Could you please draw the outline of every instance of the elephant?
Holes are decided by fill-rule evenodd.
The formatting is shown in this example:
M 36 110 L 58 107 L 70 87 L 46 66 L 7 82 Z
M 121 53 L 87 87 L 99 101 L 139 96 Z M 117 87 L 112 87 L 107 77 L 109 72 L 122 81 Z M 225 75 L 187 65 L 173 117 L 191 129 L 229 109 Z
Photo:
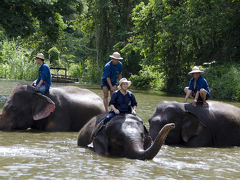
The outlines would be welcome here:
M 176 127 L 175 129 L 171 131 L 166 139 L 165 144 L 169 145 L 191 147 L 223 147 L 240 146 L 240 108 L 236 107 L 232 105 L 220 102 L 214 101 L 209 101 L 207 107 L 203 107 L 202 104 L 198 104 L 196 108 L 191 103 L 181 103 L 173 101 L 161 101 L 157 106 L 154 113 L 149 120 L 150 130 L 149 129 L 150 136 L 154 139 L 156 138 L 159 130 L 166 124 L 171 123 L 175 123 Z
M 107 156 L 120 157 L 125 157 L 131 159 L 149 160 L 154 158 L 159 151 L 169 131 L 174 128 L 174 123 L 165 125 L 162 129 L 158 134 L 154 142 L 152 141 L 146 128 L 142 123 L 140 117 L 130 114 L 122 114 L 114 116 L 103 128 L 101 124 L 106 115 L 107 114 L 102 114 L 93 118 L 79 131 L 77 144 L 80 146 L 85 147 L 91 143 L 93 143 L 93 150 L 98 154 Z
M 104 107 L 102 99 L 97 95 L 89 90 L 76 87 L 72 86 L 52 87 L 47 95 L 43 95 L 35 91 L 34 87 L 27 85 L 17 85 L 9 97 L 4 106 L 0 118 L 0 130 L 12 131 L 13 130 L 25 130 L 29 128 L 42 131 L 79 131 L 91 118 L 104 112 Z

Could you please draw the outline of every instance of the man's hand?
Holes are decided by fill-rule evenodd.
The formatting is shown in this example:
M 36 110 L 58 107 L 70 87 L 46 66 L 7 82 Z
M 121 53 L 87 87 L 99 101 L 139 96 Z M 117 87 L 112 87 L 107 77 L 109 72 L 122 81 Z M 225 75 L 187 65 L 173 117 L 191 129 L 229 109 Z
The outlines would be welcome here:
M 40 87 L 38 84 L 35 89 L 37 90 L 41 88 Z
M 133 109 L 132 112 L 133 115 L 136 115 L 136 110 Z
M 112 87 L 110 88 L 111 92 L 114 92 L 116 90 L 114 89 L 116 88 Z
M 118 109 L 114 109 L 114 113 L 116 114 L 120 114 L 120 111 Z
M 36 87 L 36 90 L 40 89 L 41 86 L 43 82 L 43 80 L 40 80 L 40 81 Z
M 192 104 L 195 108 L 197 105 L 195 99 L 192 103 Z

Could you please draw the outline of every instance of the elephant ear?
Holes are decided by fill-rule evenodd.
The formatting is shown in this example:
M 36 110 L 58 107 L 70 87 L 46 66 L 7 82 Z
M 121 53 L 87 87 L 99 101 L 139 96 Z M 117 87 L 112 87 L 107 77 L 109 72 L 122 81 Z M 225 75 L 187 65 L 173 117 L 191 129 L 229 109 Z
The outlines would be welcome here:
M 34 93 L 34 102 L 32 106 L 33 118 L 35 120 L 39 120 L 43 119 L 47 117 L 53 112 L 55 111 L 55 103 L 48 97 L 39 93 Z
M 199 119 L 194 115 L 192 113 L 186 112 L 185 119 L 184 117 L 183 124 L 181 134 L 182 138 L 184 142 L 188 142 L 192 137 L 198 135 L 201 130 L 203 127 L 203 126 Z
M 109 151 L 109 143 L 108 138 L 105 131 L 100 131 L 97 136 L 93 139 L 93 146 L 94 150 L 97 154 L 108 155 Z

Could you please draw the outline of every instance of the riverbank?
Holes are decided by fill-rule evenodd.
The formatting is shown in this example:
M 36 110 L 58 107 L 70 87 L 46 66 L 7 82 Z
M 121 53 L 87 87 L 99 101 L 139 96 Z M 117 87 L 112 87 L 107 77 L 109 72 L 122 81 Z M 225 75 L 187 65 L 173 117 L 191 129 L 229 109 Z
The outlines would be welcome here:
M 161 100 L 170 99 L 173 101 L 183 102 L 184 100 L 184 95 L 175 94 L 171 94 L 163 91 L 159 91 L 148 89 L 150 90 L 145 90 L 135 89 L 135 88 L 131 86 L 129 89 L 131 91 L 138 94 L 144 94 L 148 96 L 158 96 L 162 97 Z M 0 94 L 1 96 L 4 95 L 6 96 L 9 95 L 13 88 L 17 86 L 19 84 L 30 84 L 33 82 L 31 81 L 22 80 L 10 79 L 0 79 L 0 85 L 1 89 Z M 93 91 L 103 98 L 103 92 L 102 94 L 100 85 L 92 83 L 84 82 L 78 82 L 76 83 L 53 83 L 52 87 L 53 86 L 71 86 L 69 85 L 77 86 L 83 88 L 89 89 Z M 227 103 L 240 107 L 240 102 L 236 101 L 224 100 L 222 99 L 210 98 L 210 100 L 219 101 L 226 103 Z M 192 98 L 191 100 L 190 98 L 188 102 L 192 102 Z M 2 102 L 0 97 L 0 103 Z M 146 99 L 143 99 L 143 101 L 146 101 Z

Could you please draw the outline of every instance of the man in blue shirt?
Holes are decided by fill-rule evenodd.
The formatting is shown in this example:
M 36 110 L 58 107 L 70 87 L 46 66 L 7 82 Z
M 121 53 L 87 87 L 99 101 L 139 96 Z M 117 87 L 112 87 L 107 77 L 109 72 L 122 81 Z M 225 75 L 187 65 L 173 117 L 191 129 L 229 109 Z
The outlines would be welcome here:
M 198 102 L 202 102 L 203 104 L 203 106 L 207 106 L 206 100 L 210 97 L 210 90 L 207 82 L 206 79 L 201 76 L 204 72 L 200 70 L 197 66 L 194 66 L 191 72 L 188 73 L 194 77 L 190 79 L 189 86 L 190 87 L 185 87 L 184 92 L 185 90 L 186 95 L 184 100 L 185 104 L 190 95 L 194 98 L 194 100 L 192 104 L 196 107 L 196 103 Z
M 110 57 L 112 58 L 112 60 L 105 64 L 103 71 L 102 78 L 101 77 L 102 81 L 101 85 L 104 95 L 104 104 L 106 112 L 108 112 L 108 91 L 110 91 L 110 95 L 112 95 L 113 92 L 116 91 L 117 87 L 117 79 L 121 80 L 120 79 L 122 78 L 122 63 L 118 61 L 123 59 L 118 52 L 114 52 Z
M 51 77 L 50 69 L 48 65 L 44 63 L 44 55 L 42 53 L 38 53 L 36 57 L 36 62 L 39 66 L 40 64 L 39 73 L 38 79 L 33 82 L 33 86 L 35 87 L 36 91 L 42 93 L 42 94 L 46 94 L 48 92 L 51 85 L 52 78 Z

